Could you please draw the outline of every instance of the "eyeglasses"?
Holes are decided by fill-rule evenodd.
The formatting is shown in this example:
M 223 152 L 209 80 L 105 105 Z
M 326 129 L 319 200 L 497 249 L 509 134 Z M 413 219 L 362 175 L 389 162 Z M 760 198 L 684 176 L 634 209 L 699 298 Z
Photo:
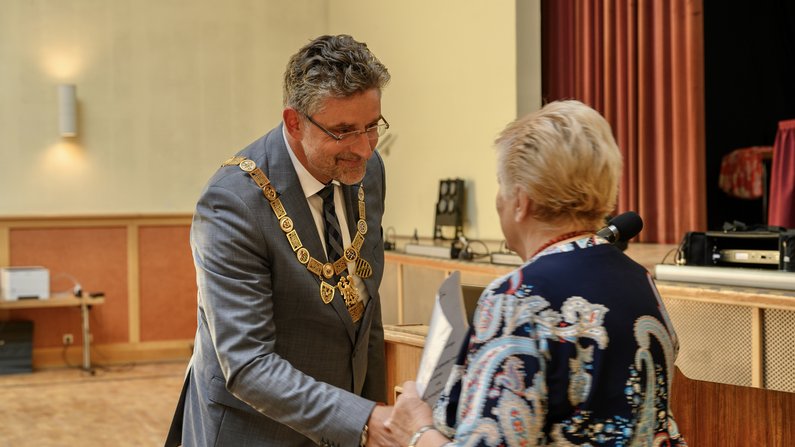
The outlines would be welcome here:
M 336 134 L 328 130 L 315 121 L 309 115 L 305 114 L 303 115 L 313 124 L 329 136 L 335 140 L 337 144 L 346 147 L 353 145 L 357 141 L 359 136 L 363 134 L 367 137 L 368 141 L 373 142 L 383 135 L 390 126 L 384 117 L 380 116 L 379 118 L 382 122 L 367 128 L 363 130 L 359 130 Z

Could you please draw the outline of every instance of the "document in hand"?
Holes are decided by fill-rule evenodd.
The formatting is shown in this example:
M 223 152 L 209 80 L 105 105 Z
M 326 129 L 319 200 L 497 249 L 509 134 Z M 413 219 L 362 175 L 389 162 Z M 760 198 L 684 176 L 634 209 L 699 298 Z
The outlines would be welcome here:
M 442 283 L 436 296 L 435 303 L 416 380 L 418 392 L 426 403 L 433 406 L 445 386 L 452 368 L 456 360 L 469 329 L 460 282 L 460 272 L 455 271 Z

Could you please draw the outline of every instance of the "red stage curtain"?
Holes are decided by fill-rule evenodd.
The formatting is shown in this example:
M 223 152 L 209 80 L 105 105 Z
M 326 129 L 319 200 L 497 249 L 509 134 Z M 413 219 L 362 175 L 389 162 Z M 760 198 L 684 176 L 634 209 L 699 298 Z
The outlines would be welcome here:
M 780 121 L 774 145 L 773 159 L 771 173 L 769 210 L 768 211 L 768 225 L 787 227 L 791 229 L 795 227 L 795 120 Z
M 544 100 L 578 99 L 600 111 L 610 122 L 624 157 L 625 166 L 619 195 L 618 212 L 635 210 L 644 218 L 645 227 L 638 239 L 644 242 L 673 243 L 679 241 L 686 232 L 706 230 L 705 153 L 703 77 L 703 39 L 702 0 L 665 0 L 650 2 L 626 0 L 546 0 L 542 2 L 543 45 L 542 63 Z

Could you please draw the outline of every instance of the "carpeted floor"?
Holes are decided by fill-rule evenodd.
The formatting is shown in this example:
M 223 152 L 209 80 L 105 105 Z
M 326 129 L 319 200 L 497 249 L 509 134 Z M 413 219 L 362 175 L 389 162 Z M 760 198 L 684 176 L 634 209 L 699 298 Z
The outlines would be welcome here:
M 97 369 L 94 375 L 75 369 L 60 369 L 37 371 L 31 374 L 0 375 L 0 447 L 29 447 L 162 446 L 179 396 L 186 365 L 181 362 L 119 366 Z

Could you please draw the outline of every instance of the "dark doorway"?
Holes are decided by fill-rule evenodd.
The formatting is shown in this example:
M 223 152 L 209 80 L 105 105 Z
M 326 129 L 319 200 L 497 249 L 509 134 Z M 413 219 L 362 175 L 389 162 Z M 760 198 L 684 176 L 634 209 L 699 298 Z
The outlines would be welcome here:
M 724 156 L 738 148 L 773 145 L 779 121 L 795 118 L 795 3 L 790 0 L 772 0 L 756 2 L 728 2 L 713 0 L 704 0 L 705 107 L 706 165 L 708 229 L 713 230 L 721 229 L 725 222 L 741 221 L 749 225 L 765 224 L 766 220 L 761 199 L 742 199 L 731 197 L 718 187 L 721 163 Z

